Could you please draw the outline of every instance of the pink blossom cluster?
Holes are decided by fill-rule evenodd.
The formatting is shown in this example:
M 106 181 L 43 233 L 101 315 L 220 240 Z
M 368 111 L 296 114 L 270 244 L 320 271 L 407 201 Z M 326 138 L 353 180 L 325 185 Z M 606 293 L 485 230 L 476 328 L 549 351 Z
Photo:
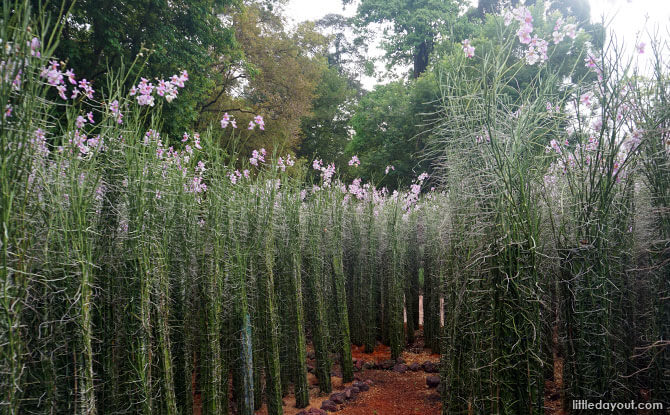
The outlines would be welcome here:
M 529 43 L 528 48 L 525 52 L 525 57 L 526 61 L 529 65 L 533 65 L 538 62 L 541 63 L 547 60 L 548 58 L 547 52 L 548 48 L 548 43 L 546 40 L 539 38 L 535 34 Z
M 560 108 L 559 104 L 554 105 L 550 102 L 548 101 L 546 104 L 546 108 L 547 112 L 551 114 L 554 113 L 558 113 L 560 112 Z
M 421 188 L 425 181 L 429 178 L 428 174 L 424 172 L 418 176 L 416 180 L 410 185 L 410 190 L 405 196 L 403 201 L 404 203 L 403 207 L 405 212 L 409 212 L 416 204 L 419 200 L 421 192 Z
M 395 169 L 396 168 L 392 165 L 387 165 L 389 166 L 386 166 L 385 170 L 385 174 L 389 174 L 390 171 L 394 171 Z
M 33 37 L 27 44 L 30 48 L 31 52 L 31 56 L 37 57 L 37 58 L 41 57 L 40 49 L 41 45 L 40 41 L 37 37 Z
M 593 96 L 594 96 L 592 92 L 586 92 L 580 96 L 580 102 L 587 107 L 591 107 L 592 106 L 592 102 Z
M 77 129 L 82 129 L 87 122 L 92 123 L 94 123 L 93 113 L 91 112 L 90 112 L 86 114 L 86 118 L 82 116 L 78 116 L 75 122 L 75 125 Z
M 79 155 L 83 157 L 90 153 L 94 149 L 101 149 L 103 141 L 100 135 L 95 136 L 90 138 L 80 130 L 76 129 L 69 140 L 69 143 L 74 146 L 79 150 Z
M 234 119 L 226 112 L 223 116 L 220 122 L 221 128 L 223 129 L 227 128 L 228 124 L 232 126 L 232 128 L 237 128 L 236 120 Z
M 202 174 L 195 174 L 192 179 L 189 186 L 185 185 L 185 191 L 189 193 L 193 193 L 198 194 L 203 193 L 207 190 L 207 186 L 203 179 Z
M 503 13 L 504 24 L 508 26 L 514 21 L 519 22 L 519 27 L 516 33 L 520 43 L 528 45 L 528 49 L 524 51 L 524 56 L 528 65 L 533 65 L 537 63 L 544 63 L 548 58 L 547 52 L 548 48 L 548 42 L 536 35 L 532 36 L 533 28 L 533 18 L 529 9 L 523 6 L 520 6 L 511 10 L 505 10 Z M 566 24 L 562 18 L 558 18 L 556 22 L 552 36 L 555 44 L 560 43 L 566 36 L 572 39 L 576 38 L 576 24 Z
M 585 62 L 585 66 L 590 69 L 594 69 L 596 70 L 598 69 L 597 60 L 596 56 L 589 52 L 584 60 Z
M 576 37 L 576 24 L 565 24 L 563 17 L 559 17 L 556 22 L 552 34 L 554 44 L 559 44 L 566 36 L 574 40 Z
M 266 150 L 263 148 L 259 149 L 261 150 L 253 150 L 252 152 L 252 156 L 249 160 L 251 165 L 258 166 L 258 162 L 264 163 L 265 161 Z
M 280 156 L 277 161 L 278 166 L 282 172 L 285 171 L 287 166 L 289 167 L 294 166 L 295 162 L 290 154 L 289 154 L 284 158 Z
M 639 54 L 644 54 L 645 52 L 645 46 L 646 46 L 645 42 L 641 42 L 643 41 L 640 42 L 636 44 L 636 49 Z
M 254 118 L 254 120 L 249 122 L 248 130 L 252 130 L 254 129 L 257 124 L 260 130 L 264 130 L 264 121 L 262 116 L 257 114 Z
M 170 80 L 167 81 L 162 79 L 158 80 L 158 86 L 154 86 L 152 82 L 145 78 L 141 78 L 141 79 L 137 86 L 133 86 L 129 92 L 129 96 L 136 96 L 137 103 L 141 106 L 155 106 L 155 98 L 153 95 L 154 91 L 160 96 L 165 98 L 168 103 L 172 102 L 178 95 L 178 88 L 183 88 L 188 79 L 188 74 L 186 70 L 182 70 L 179 75 L 173 75 Z
M 195 132 L 193 136 L 193 146 L 197 149 L 201 151 L 202 147 L 200 143 L 200 137 L 199 133 Z M 182 142 L 186 142 L 190 139 L 190 135 L 186 132 L 185 131 L 182 138 Z M 186 148 L 187 152 L 192 153 L 192 148 L 187 143 Z
M 22 80 L 23 70 L 19 69 L 15 77 L 11 82 L 12 88 L 15 91 L 19 91 L 22 84 Z M 9 71 L 5 72 L 4 80 L 8 84 L 11 77 L 10 75 L 15 68 L 11 68 L 12 72 Z M 4 72 L 5 63 L 3 60 L 0 64 L 0 72 Z
M 378 189 L 373 186 L 369 183 L 362 183 L 362 178 L 355 178 L 350 185 L 340 184 L 339 189 L 345 195 L 341 203 L 345 205 L 350 201 L 352 196 L 359 200 L 371 200 L 375 206 L 374 213 L 377 217 L 380 207 L 383 206 L 387 199 L 388 193 L 388 189 L 384 188 Z
M 49 154 L 49 150 L 47 144 L 45 131 L 40 128 L 38 128 L 34 133 L 33 137 L 31 138 L 30 142 L 33 147 L 37 156 L 45 157 Z
M 312 165 L 313 169 L 321 172 L 321 177 L 323 182 L 323 186 L 326 187 L 330 186 L 332 178 L 336 171 L 334 163 L 331 163 L 326 166 L 324 166 L 321 159 L 314 159 Z
M 368 191 L 370 188 L 369 184 L 361 185 L 361 178 L 357 178 L 352 181 L 352 183 L 348 186 L 348 190 L 350 194 L 355 196 L 357 199 L 362 200 L 366 198 L 368 194 Z
M 602 72 L 602 68 L 599 66 L 598 61 L 598 57 L 593 54 L 589 52 L 584 60 L 585 64 L 586 67 L 597 74 L 599 82 L 603 80 Z
M 348 165 L 351 166 L 357 167 L 360 165 L 360 161 L 356 154 L 349 160 Z
M 193 175 L 189 178 L 189 165 L 192 154 L 187 148 L 183 151 L 177 151 L 171 146 L 165 151 L 161 139 L 156 139 L 156 150 L 157 158 L 163 160 L 163 178 L 166 178 L 168 169 L 172 166 L 180 172 L 182 178 L 186 180 L 183 185 L 184 192 L 188 193 L 192 193 L 196 195 L 196 200 L 200 202 L 200 195 L 207 191 L 207 185 L 204 180 L 204 174 L 206 170 L 205 162 L 199 160 L 193 171 Z M 160 198 L 160 194 L 157 194 L 157 198 Z M 158 138 L 157 134 L 152 137 Z
M 558 154 L 562 154 L 562 150 L 557 140 L 553 139 L 549 142 L 551 143 L 546 147 L 545 151 L 548 153 L 553 150 L 554 151 Z
M 101 136 L 99 135 L 90 138 L 82 131 L 87 123 L 92 124 L 94 123 L 94 116 L 92 112 L 88 112 L 85 116 L 79 115 L 75 121 L 75 130 L 70 139 L 69 138 L 69 143 L 77 147 L 81 156 L 87 155 L 93 149 L 100 149 L 102 142 Z
M 159 140 L 160 138 L 160 134 L 157 130 L 149 129 L 145 134 L 143 141 L 144 146 L 148 146 L 152 140 Z
M 323 181 L 324 186 L 329 186 L 334 175 L 336 171 L 336 169 L 334 163 L 331 163 L 326 166 L 321 168 L 321 177 Z
M 413 206 L 418 202 L 421 190 L 421 184 L 414 182 L 410 187 L 410 191 L 405 195 L 404 199 L 404 203 L 403 207 L 406 212 L 411 210 L 412 206 Z
M 123 115 L 120 110 L 120 105 L 118 101 L 119 100 L 113 100 L 108 106 L 109 111 L 111 112 L 115 119 L 118 124 L 122 124 L 123 120 Z
M 631 152 L 637 150 L 641 142 L 645 130 L 635 128 L 629 135 L 628 133 L 624 142 L 624 147 L 627 151 Z
M 228 176 L 232 184 L 236 184 L 239 179 L 243 177 L 248 179 L 250 176 L 250 171 L 246 169 L 241 172 L 240 171 L 236 169 L 235 171 L 230 173 L 229 176 Z
M 166 149 L 160 138 L 160 134 L 154 130 L 148 130 L 145 135 L 144 140 L 145 146 L 154 143 L 156 150 L 156 158 L 162 161 L 162 178 L 167 179 L 168 171 L 172 168 L 179 172 L 184 181 L 183 186 L 184 192 L 194 194 L 198 203 L 201 201 L 201 195 L 207 191 L 207 185 L 205 181 L 204 176 L 206 169 L 205 162 L 200 159 L 192 170 L 188 167 L 194 154 L 194 148 L 189 145 L 187 144 L 183 150 L 175 150 L 172 145 Z M 193 142 L 199 142 L 199 133 L 193 133 Z M 159 199 L 163 196 L 158 191 L 155 198 Z M 190 134 L 184 133 L 190 140 L 191 138 Z M 195 148 L 201 148 L 198 144 Z
M 517 34 L 521 43 L 526 44 L 530 43 L 531 39 L 530 35 L 533 30 L 533 24 L 532 26 L 533 18 L 529 9 L 523 6 L 520 6 L 511 10 L 506 10 L 503 12 L 504 24 L 508 27 L 515 19 L 520 25 Z
M 47 84 L 55 87 L 58 92 L 58 94 L 63 100 L 76 99 L 81 93 L 89 99 L 93 99 L 94 91 L 90 82 L 85 79 L 77 81 L 74 73 L 72 69 L 69 69 L 64 72 L 60 70 L 60 63 L 55 60 L 51 60 L 48 66 L 42 69 L 40 76 L 46 79 Z M 64 78 L 67 78 L 69 84 L 74 86 L 68 99 L 67 93 L 67 85 Z
M 463 50 L 467 59 L 468 58 L 474 57 L 475 49 L 475 47 L 470 44 L 470 40 L 469 39 L 465 39 L 461 42 L 462 44 Z
M 594 136 L 590 135 L 584 147 L 586 151 L 593 152 L 597 151 L 599 147 L 600 143 L 598 139 Z
M 22 79 L 21 81 L 23 72 L 22 69 L 20 69 L 12 82 L 12 87 L 15 91 L 19 91 L 21 87 Z
M 573 173 L 590 168 L 599 170 L 600 172 L 613 178 L 618 182 L 622 179 L 626 177 L 627 173 L 625 169 L 621 170 L 631 152 L 636 151 L 640 144 L 643 131 L 635 129 L 631 134 L 627 136 L 621 148 L 617 147 L 617 152 L 613 162 L 612 166 L 608 166 L 604 157 L 607 153 L 607 148 L 603 148 L 605 145 L 601 143 L 596 136 L 590 135 L 584 144 L 577 143 L 572 150 L 567 148 L 569 144 L 567 140 L 561 144 L 556 140 L 552 140 L 546 150 L 548 153 L 552 153 L 558 156 L 556 162 L 551 165 L 549 171 L 551 173 L 545 176 L 545 184 L 550 185 L 555 184 L 557 179 L 555 172 L 560 171 L 563 175 L 573 172 Z
M 165 98 L 168 103 L 175 99 L 178 93 L 177 88 L 172 82 L 167 82 L 161 79 L 158 83 L 158 86 L 156 87 L 156 91 L 158 95 Z
M 373 213 L 375 217 L 379 216 L 381 209 L 385 203 L 389 200 L 388 193 L 388 189 L 384 187 L 381 189 L 377 189 L 367 183 L 365 186 L 369 186 L 371 197 L 372 195 L 372 201 L 375 207 L 374 208 Z M 395 200 L 397 197 L 397 191 L 393 192 L 396 193 L 395 199 L 392 195 L 390 200 Z

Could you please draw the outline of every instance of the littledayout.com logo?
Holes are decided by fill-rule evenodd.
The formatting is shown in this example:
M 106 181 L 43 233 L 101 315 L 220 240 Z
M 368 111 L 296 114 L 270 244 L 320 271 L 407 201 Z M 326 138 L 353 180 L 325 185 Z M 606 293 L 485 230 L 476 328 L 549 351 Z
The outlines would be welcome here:
M 599 401 L 593 402 L 586 400 L 572 400 L 572 410 L 592 410 L 611 411 L 611 412 L 623 410 L 663 410 L 664 408 L 662 403 L 658 402 L 637 402 L 633 401 L 627 402 L 605 402 L 601 400 Z

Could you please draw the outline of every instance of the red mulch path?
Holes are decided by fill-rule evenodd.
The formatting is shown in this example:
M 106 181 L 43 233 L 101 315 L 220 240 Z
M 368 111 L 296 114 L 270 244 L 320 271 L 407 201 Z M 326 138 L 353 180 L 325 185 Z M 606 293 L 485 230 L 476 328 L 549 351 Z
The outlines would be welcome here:
M 436 389 L 429 389 L 426 384 L 426 378 L 429 374 L 422 371 L 414 372 L 408 371 L 402 375 L 392 371 L 374 370 L 363 370 L 354 374 L 356 378 L 362 380 L 370 379 L 375 383 L 369 391 L 360 393 L 356 399 L 337 406 L 341 409 L 333 414 L 352 415 L 437 415 L 441 414 L 441 401 Z M 378 343 L 373 353 L 367 354 L 363 352 L 364 347 L 352 345 L 352 357 L 359 360 L 381 362 L 390 359 L 390 347 Z M 427 349 L 419 354 L 404 352 L 402 358 L 409 364 L 414 362 L 422 363 L 428 360 L 438 363 L 440 355 L 432 354 Z M 328 395 L 319 395 L 315 375 L 309 374 L 308 379 L 313 388 L 310 392 L 310 406 L 304 409 L 313 408 L 320 408 L 322 402 L 327 399 Z M 294 408 L 295 400 L 291 394 L 283 399 L 284 403 L 283 410 L 285 415 L 296 415 L 301 409 Z M 340 377 L 332 377 L 333 393 L 342 391 L 351 384 L 342 385 Z M 256 411 L 256 415 L 267 415 L 265 404 L 260 410 Z M 339 367 L 335 364 L 334 371 L 339 373 Z
M 563 360 L 559 352 L 558 326 L 554 325 L 552 332 L 552 350 L 553 372 L 553 378 L 545 380 L 544 399 L 545 413 L 549 415 L 565 415 L 564 401 Z
M 388 414 L 409 415 L 440 415 L 442 407 L 439 394 L 433 389 L 429 389 L 426 385 L 426 377 L 429 375 L 422 371 L 416 372 L 408 372 L 401 374 L 390 371 L 364 371 L 364 378 L 373 380 L 376 384 L 367 392 L 361 393 L 357 399 L 347 404 L 336 414 L 351 415 L 384 415 Z
M 364 353 L 365 346 L 352 345 L 351 352 L 352 350 L 352 358 L 361 360 L 366 361 L 373 361 L 378 363 L 390 359 L 391 357 L 390 347 L 382 344 L 377 344 L 377 345 L 372 353 Z

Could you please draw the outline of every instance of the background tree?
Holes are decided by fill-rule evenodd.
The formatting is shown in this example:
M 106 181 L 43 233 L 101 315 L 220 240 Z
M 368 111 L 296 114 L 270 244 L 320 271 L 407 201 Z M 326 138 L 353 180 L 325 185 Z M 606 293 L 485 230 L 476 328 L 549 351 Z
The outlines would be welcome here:
M 301 127 L 304 138 L 297 155 L 306 159 L 321 158 L 325 163 L 334 162 L 341 167 L 346 162 L 345 148 L 350 138 L 350 123 L 355 107 L 356 102 L 359 97 L 361 90 L 352 86 L 350 80 L 339 73 L 336 67 L 331 66 L 322 73 L 321 80 L 316 88 L 315 97 L 312 103 L 312 114 L 302 119 Z
M 374 62 L 369 56 L 368 46 L 372 41 L 372 37 L 370 31 L 362 30 L 355 24 L 355 19 L 336 14 L 329 14 L 315 22 L 317 28 L 320 32 L 329 37 L 328 58 L 329 65 L 337 68 L 339 73 L 345 75 L 355 83 L 360 83 L 360 79 L 361 75 L 373 76 L 374 72 Z M 359 88 L 361 86 L 353 85 Z
M 554 0 L 549 2 L 548 9 L 550 10 L 558 10 L 564 16 L 573 16 L 576 20 L 579 26 L 588 31 L 591 26 L 590 21 L 590 6 L 588 0 Z
M 277 147 L 284 151 L 296 151 L 302 140 L 301 119 L 311 114 L 315 89 L 327 69 L 326 56 L 327 39 L 315 30 L 313 23 L 307 22 L 300 24 L 291 34 L 286 30 L 281 16 L 270 9 L 249 3 L 245 9 L 235 12 L 232 17 L 235 36 L 242 48 L 244 55 L 244 60 L 222 59 L 217 66 L 221 73 L 223 82 L 219 84 L 215 92 L 202 107 L 202 113 L 199 123 L 204 127 L 213 122 L 216 126 L 225 111 L 237 119 L 238 128 L 245 128 L 256 113 L 266 118 L 266 131 L 256 130 L 242 146 L 242 151 L 263 147 L 269 150 Z M 229 137 L 228 133 L 222 133 L 222 137 Z
M 352 119 L 352 125 L 355 133 L 346 150 L 348 156 L 357 155 L 361 161 L 361 166 L 351 173 L 367 181 L 371 180 L 380 187 L 384 186 L 393 189 L 404 184 L 409 184 L 415 177 L 426 169 L 427 163 L 419 161 L 418 155 L 424 148 L 425 137 L 430 128 L 426 115 L 435 111 L 434 103 L 437 91 L 437 85 L 433 74 L 428 73 L 416 80 L 392 82 L 386 85 L 376 86 L 374 90 L 362 98 Z M 390 165 L 395 168 L 386 173 L 385 168 Z
M 351 122 L 358 101 L 364 92 L 360 79 L 362 74 L 372 75 L 374 70 L 372 61 L 367 57 L 367 47 L 369 40 L 366 33 L 357 30 L 350 18 L 336 14 L 329 14 L 316 22 L 316 27 L 323 33 L 328 35 L 329 44 L 327 57 L 328 61 L 328 69 L 323 73 L 313 101 L 313 114 L 302 119 L 302 130 L 304 137 L 298 155 L 307 159 L 319 158 L 327 163 L 334 162 L 339 166 L 345 166 L 347 161 L 345 149 L 352 133 Z
M 412 78 L 416 79 L 427 69 L 430 56 L 439 37 L 451 35 L 451 27 L 459 17 L 459 13 L 462 2 L 458 0 L 362 0 L 357 11 L 358 25 L 363 27 L 375 23 L 385 25 L 382 46 L 386 52 L 385 58 L 388 62 L 389 67 L 397 64 L 413 64 Z M 343 0 L 344 5 L 349 4 L 352 0 Z

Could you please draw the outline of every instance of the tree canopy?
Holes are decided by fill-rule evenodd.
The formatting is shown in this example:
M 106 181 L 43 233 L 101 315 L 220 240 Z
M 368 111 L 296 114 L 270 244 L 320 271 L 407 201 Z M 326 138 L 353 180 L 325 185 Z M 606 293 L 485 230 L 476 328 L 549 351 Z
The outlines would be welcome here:
M 266 130 L 262 131 L 257 130 L 252 133 L 241 149 L 245 151 L 261 147 L 296 151 L 302 140 L 301 119 L 312 114 L 313 100 L 318 93 L 316 89 L 327 69 L 326 54 L 327 39 L 316 31 L 312 22 L 300 24 L 291 34 L 287 31 L 280 15 L 268 8 L 251 4 L 231 15 L 236 37 L 245 58 L 240 60 L 222 59 L 216 66 L 220 81 L 202 106 L 200 125 L 218 124 L 224 112 L 235 118 L 241 129 L 258 113 L 267 120 Z M 221 132 L 225 138 L 230 135 L 226 132 Z
M 430 131 L 429 114 L 435 111 L 435 98 L 437 91 L 436 79 L 432 73 L 427 73 L 415 80 L 400 81 L 378 86 L 371 92 L 362 98 L 352 119 L 352 124 L 355 134 L 345 150 L 349 156 L 357 155 L 361 161 L 361 165 L 353 174 L 391 188 L 406 185 L 421 172 L 425 171 L 427 166 L 417 156 L 423 151 L 426 134 Z
M 443 38 L 450 36 L 452 27 L 458 18 L 462 1 L 456 0 L 362 0 L 358 7 L 357 14 L 359 26 L 366 26 L 375 23 L 384 25 L 383 47 L 386 53 L 385 57 L 390 65 L 401 64 L 412 64 L 412 77 L 416 78 L 427 69 L 430 57 L 436 42 Z M 344 0 L 345 5 L 352 0 Z

